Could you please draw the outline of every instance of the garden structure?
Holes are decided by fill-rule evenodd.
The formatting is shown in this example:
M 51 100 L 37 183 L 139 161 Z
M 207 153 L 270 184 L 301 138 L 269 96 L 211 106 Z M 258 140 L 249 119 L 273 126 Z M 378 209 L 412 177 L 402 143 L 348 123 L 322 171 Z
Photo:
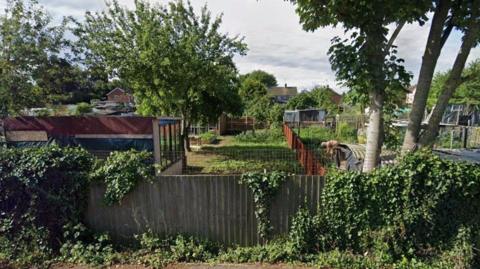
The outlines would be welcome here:
M 8 147 L 35 147 L 53 144 L 64 146 L 80 146 L 99 158 L 104 159 L 113 151 L 124 151 L 132 149 L 152 152 L 156 163 L 164 169 L 169 168 L 175 164 L 181 169 L 184 158 L 183 149 L 181 145 L 180 126 L 180 119 L 174 118 L 132 117 L 100 116 L 96 117 L 90 116 L 72 117 L 66 116 L 64 117 L 10 117 L 3 120 L 6 143 Z

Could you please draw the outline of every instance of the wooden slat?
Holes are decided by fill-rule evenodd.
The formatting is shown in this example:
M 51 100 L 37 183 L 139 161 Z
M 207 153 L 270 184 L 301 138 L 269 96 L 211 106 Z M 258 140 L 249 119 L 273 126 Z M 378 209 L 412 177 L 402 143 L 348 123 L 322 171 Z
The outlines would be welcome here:
M 121 205 L 111 206 L 103 205 L 104 186 L 96 184 L 91 185 L 88 208 L 86 216 L 86 222 L 95 232 L 109 232 L 116 241 L 131 239 L 134 235 L 151 230 L 162 235 L 186 234 L 193 235 L 230 245 L 254 245 L 260 242 L 257 232 L 256 221 L 254 214 L 254 204 L 251 191 L 244 185 L 238 184 L 239 176 L 218 176 L 202 175 L 200 176 L 167 176 L 159 177 L 153 183 L 141 182 L 138 187 L 123 199 Z M 321 190 L 323 186 L 323 178 L 319 176 L 290 176 L 281 188 L 273 201 L 271 215 L 272 224 L 276 233 L 287 233 L 291 218 L 306 199 L 309 209 L 316 209 L 319 205 Z

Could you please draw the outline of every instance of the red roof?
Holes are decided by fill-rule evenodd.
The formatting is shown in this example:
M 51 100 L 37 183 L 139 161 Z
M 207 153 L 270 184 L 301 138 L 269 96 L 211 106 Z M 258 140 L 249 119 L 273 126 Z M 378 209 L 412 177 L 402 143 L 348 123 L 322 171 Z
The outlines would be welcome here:
M 49 135 L 66 136 L 85 134 L 104 134 L 108 135 L 119 134 L 153 134 L 152 121 L 156 118 L 150 117 L 124 117 L 104 116 L 100 117 L 88 116 L 80 116 L 76 117 L 66 116 L 60 117 L 13 117 L 4 119 L 4 125 L 5 131 L 46 131 Z

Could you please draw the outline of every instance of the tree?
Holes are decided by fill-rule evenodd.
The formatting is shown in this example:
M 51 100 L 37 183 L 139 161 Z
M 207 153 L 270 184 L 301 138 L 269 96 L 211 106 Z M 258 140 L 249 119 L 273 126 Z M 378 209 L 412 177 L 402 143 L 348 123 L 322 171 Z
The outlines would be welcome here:
M 117 1 L 109 5 L 107 11 L 99 13 L 87 13 L 84 24 L 77 22 L 75 33 L 78 38 L 78 55 L 85 55 L 84 62 L 88 65 L 95 63 L 104 66 L 111 77 L 117 77 L 126 81 L 131 87 L 137 99 L 138 111 L 143 114 L 154 115 L 177 115 L 182 117 L 182 134 L 185 147 L 189 151 L 188 131 L 191 124 L 196 121 L 217 119 L 222 112 L 238 113 L 240 108 L 240 99 L 238 95 L 238 73 L 232 58 L 236 55 L 244 55 L 247 50 L 242 38 L 229 36 L 219 31 L 222 21 L 221 16 L 213 19 L 205 6 L 197 17 L 190 2 L 174 1 L 165 6 L 151 5 L 146 0 L 135 1 L 135 10 L 129 10 L 121 7 Z
M 339 112 L 339 108 L 337 104 L 333 98 L 333 90 L 328 86 L 318 86 L 311 91 L 310 94 L 317 104 L 316 107 L 326 109 L 328 113 L 333 114 L 335 114 Z
M 277 86 L 277 81 L 274 75 L 273 75 L 261 70 L 256 70 L 241 76 L 241 80 L 243 81 L 249 79 L 257 80 L 263 84 L 268 88 L 274 87 Z
M 468 106 L 475 106 L 480 105 L 480 58 L 471 63 L 467 69 L 465 69 L 462 75 L 462 82 L 457 89 L 452 97 L 449 101 L 449 104 L 460 104 Z M 446 72 L 438 72 L 434 77 L 428 99 L 427 106 L 431 111 L 436 103 L 440 95 L 441 91 L 447 80 L 450 75 L 451 70 Z
M 309 92 L 300 92 L 302 93 L 296 95 L 289 99 L 286 105 L 287 109 L 299 109 L 316 108 L 318 104 L 317 102 L 312 96 Z
M 63 37 L 66 23 L 66 20 L 60 26 L 51 26 L 51 18 L 45 11 L 35 0 L 30 0 L 25 3 L 21 0 L 8 0 L 6 9 L 4 14 L 0 16 L 0 98 L 0 116 L 16 113 L 25 108 L 44 103 L 47 99 L 49 88 L 45 89 L 39 88 L 35 82 L 36 76 L 43 66 L 49 62 L 49 58 L 53 55 L 58 55 L 65 44 Z
M 251 100 L 257 98 L 267 95 L 267 86 L 261 81 L 254 78 L 246 77 L 241 83 L 239 93 L 245 103 L 247 103 Z
M 304 29 L 308 31 L 314 31 L 320 27 L 342 25 L 345 30 L 351 33 L 350 37 L 343 39 L 338 37 L 333 39 L 333 44 L 329 50 L 330 60 L 338 80 L 342 81 L 344 85 L 368 98 L 369 116 L 369 124 L 367 132 L 367 140 L 366 153 L 363 170 L 368 172 L 374 169 L 379 162 L 379 157 L 383 141 L 383 111 L 385 102 L 389 101 L 389 93 L 398 91 L 405 87 L 409 84 L 411 75 L 406 72 L 402 65 L 403 60 L 397 58 L 395 48 L 393 44 L 404 24 L 416 21 L 423 22 L 426 18 L 425 14 L 430 9 L 431 1 L 409 1 L 405 0 L 393 1 L 382 1 L 378 0 L 366 1 L 351 1 L 347 0 L 335 1 L 324 0 L 320 1 L 300 0 L 290 0 L 297 5 L 296 10 Z M 387 41 L 388 30 L 387 26 L 393 23 L 398 23 L 396 28 Z
M 422 61 L 417 87 L 415 94 L 411 112 L 409 117 L 409 121 L 402 148 L 403 153 L 414 150 L 417 146 L 421 132 L 421 127 L 434 72 L 436 65 L 442 49 L 450 34 L 454 27 L 458 27 L 459 23 L 463 20 L 462 16 L 465 16 L 464 10 L 470 1 L 460 1 L 440 0 L 435 2 L 434 14 L 425 50 Z
M 466 4 L 466 12 L 465 21 L 460 23 L 466 26 L 463 28 L 464 34 L 461 46 L 455 60 L 451 71 L 447 79 L 442 88 L 440 95 L 430 116 L 426 130 L 421 136 L 419 142 L 420 146 L 431 146 L 434 142 L 440 127 L 440 123 L 449 101 L 454 94 L 456 90 L 463 82 L 462 73 L 471 50 L 474 47 L 480 42 L 480 0 L 475 0 Z

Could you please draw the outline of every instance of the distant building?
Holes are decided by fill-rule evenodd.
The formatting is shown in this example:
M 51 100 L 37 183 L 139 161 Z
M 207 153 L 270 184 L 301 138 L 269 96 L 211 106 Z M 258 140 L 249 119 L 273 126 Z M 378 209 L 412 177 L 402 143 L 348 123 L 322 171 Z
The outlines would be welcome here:
M 342 102 L 342 95 L 338 93 L 332 89 L 328 87 L 326 87 L 325 90 L 329 91 L 331 94 L 331 101 L 337 105 L 338 107 Z
M 286 83 L 284 87 L 272 87 L 268 89 L 268 95 L 272 97 L 276 102 L 281 103 L 287 103 L 289 99 L 298 94 L 298 92 L 297 87 L 288 87 Z
M 124 90 L 120 88 L 115 88 L 107 94 L 107 101 L 119 103 L 133 103 L 134 99 L 133 96 Z

